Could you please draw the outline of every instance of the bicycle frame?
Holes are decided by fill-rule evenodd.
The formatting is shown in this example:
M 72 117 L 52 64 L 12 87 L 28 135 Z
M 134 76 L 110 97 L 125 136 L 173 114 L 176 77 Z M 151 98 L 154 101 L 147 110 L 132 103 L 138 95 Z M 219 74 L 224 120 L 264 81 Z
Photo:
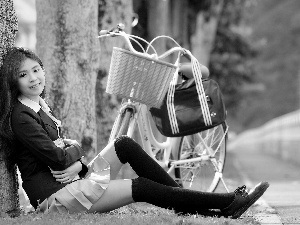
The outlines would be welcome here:
M 176 139 L 167 137 L 166 141 L 162 142 L 157 141 L 152 131 L 149 119 L 149 112 L 146 105 L 141 104 L 140 109 L 140 114 L 138 117 L 138 126 L 140 134 L 142 138 L 142 140 L 143 146 L 145 150 L 151 157 L 155 159 L 155 154 L 152 150 L 151 144 L 155 147 L 159 149 L 165 149 L 162 161 L 155 160 L 164 168 L 167 168 L 170 162 L 170 157 L 172 149 L 173 144 Z
M 130 121 L 129 127 L 127 132 L 127 136 L 132 137 L 135 129 L 138 127 L 139 132 L 141 139 L 143 148 L 151 157 L 157 161 L 158 164 L 164 168 L 168 168 L 170 161 L 170 156 L 172 151 L 172 147 L 175 143 L 174 141 L 180 138 L 167 138 L 166 141 L 161 142 L 157 140 L 154 136 L 150 123 L 149 118 L 149 112 L 146 105 L 139 103 L 134 103 L 135 113 L 134 111 L 133 116 Z M 156 160 L 155 155 L 152 149 L 151 143 L 155 147 L 161 149 L 165 149 L 164 154 L 163 160 L 161 161 Z M 120 118 L 121 115 L 125 110 L 127 106 L 128 102 L 126 102 L 118 117 Z M 130 101 L 130 108 L 132 108 L 132 104 Z M 121 123 L 117 119 L 116 123 Z M 113 133 L 112 136 L 116 136 Z M 114 130 L 111 131 L 114 132 Z
M 139 131 L 143 148 L 161 167 L 166 169 L 169 174 L 174 171 L 177 165 L 188 163 L 205 161 L 206 160 L 211 160 L 212 156 L 213 158 L 220 146 L 214 151 L 211 150 L 203 139 L 204 138 L 200 137 L 201 142 L 209 153 L 208 155 L 200 156 L 195 158 L 175 160 L 171 161 L 171 153 L 176 149 L 176 145 L 179 145 L 180 138 L 173 138 L 167 137 L 166 141 L 161 142 L 156 139 L 154 135 L 151 127 L 149 115 L 149 111 L 146 105 L 139 103 L 134 103 L 135 111 L 132 118 L 131 118 L 127 134 L 127 136 L 132 137 L 137 124 Z M 151 144 L 155 147 L 159 149 L 165 149 L 163 153 L 163 157 L 161 161 L 157 160 L 153 151 Z M 229 192 L 227 187 L 222 177 L 222 173 L 217 171 L 217 163 L 215 159 L 214 165 L 218 175 L 220 178 L 226 190 Z M 221 140 L 219 145 L 224 141 L 225 135 L 224 135 Z M 125 106 L 122 112 L 127 107 L 125 102 Z M 228 129 L 227 126 L 225 134 L 227 133 Z M 132 104 L 130 101 L 130 106 L 132 109 Z
M 151 157 L 163 168 L 170 174 L 174 171 L 176 178 L 183 180 L 182 176 L 188 177 L 193 182 L 195 176 L 198 176 L 203 167 L 214 170 L 211 182 L 210 190 L 213 191 L 218 184 L 220 179 L 223 183 L 225 188 L 229 192 L 222 177 L 226 150 L 226 146 L 224 147 L 225 138 L 229 128 L 222 125 L 218 125 L 221 129 L 217 128 L 197 133 L 196 136 L 188 137 L 168 137 L 163 141 L 159 141 L 154 134 L 150 122 L 150 112 L 145 104 L 137 102 L 133 102 L 129 99 L 128 101 L 122 104 L 120 111 L 112 129 L 109 141 L 108 146 L 112 146 L 114 138 L 125 133 L 128 137 L 133 137 L 135 129 L 138 128 L 141 139 L 141 144 L 145 152 Z M 104 37 L 108 37 L 119 36 L 123 37 L 130 51 L 138 55 L 142 56 L 146 55 L 156 60 L 162 59 L 174 53 L 178 54 L 174 64 L 179 69 L 180 56 L 184 55 L 191 59 L 193 65 L 192 70 L 195 80 L 201 81 L 201 72 L 199 73 L 200 68 L 198 60 L 192 55 L 190 51 L 181 47 L 173 38 L 166 36 L 175 42 L 177 46 L 172 48 L 159 56 L 151 44 L 154 40 L 162 36 L 157 37 L 149 43 L 139 37 L 127 34 L 123 31 L 124 27 L 118 25 L 117 29 L 109 31 L 101 31 L 99 38 Z M 136 51 L 131 44 L 131 40 L 136 42 L 141 48 L 143 52 Z M 147 43 L 148 47 L 146 50 L 133 38 L 139 39 Z M 173 85 L 177 83 L 178 76 L 175 76 L 171 82 Z M 151 46 L 155 54 L 149 55 L 148 51 Z M 221 160 L 215 155 L 219 151 Z M 189 151 L 194 148 L 199 150 Z M 205 162 L 210 160 L 211 164 Z M 204 177 L 201 172 L 201 178 Z M 160 154 L 162 149 L 163 155 Z M 185 172 L 186 169 L 189 173 Z M 188 174 L 187 176 L 182 174 Z M 190 181 L 185 181 L 186 183 Z

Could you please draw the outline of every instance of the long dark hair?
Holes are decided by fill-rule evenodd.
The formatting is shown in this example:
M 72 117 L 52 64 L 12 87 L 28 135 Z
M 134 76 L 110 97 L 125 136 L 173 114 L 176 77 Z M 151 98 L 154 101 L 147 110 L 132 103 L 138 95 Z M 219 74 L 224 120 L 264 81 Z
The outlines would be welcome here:
M 14 47 L 8 50 L 3 62 L 2 66 L 0 70 L 0 110 L 1 108 L 0 117 L 0 150 L 5 152 L 5 160 L 9 168 L 12 168 L 15 163 L 13 159 L 14 151 L 14 135 L 11 126 L 10 118 L 12 110 L 20 94 L 19 88 L 18 86 L 19 70 L 22 64 L 25 59 L 29 58 L 39 63 L 43 70 L 44 69 L 43 64 L 40 58 L 33 52 L 24 48 Z M 43 98 L 45 94 L 43 90 L 42 96 Z

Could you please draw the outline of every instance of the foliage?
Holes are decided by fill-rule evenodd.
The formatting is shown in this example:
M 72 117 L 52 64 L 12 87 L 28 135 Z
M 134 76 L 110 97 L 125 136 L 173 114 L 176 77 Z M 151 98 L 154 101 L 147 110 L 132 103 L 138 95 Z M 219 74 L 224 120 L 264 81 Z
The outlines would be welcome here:
M 238 106 L 245 93 L 243 89 L 244 85 L 254 82 L 255 76 L 253 68 L 250 61 L 256 54 L 254 47 L 249 42 L 241 33 L 241 24 L 247 15 L 244 9 L 250 0 L 225 0 L 223 4 L 222 12 L 220 16 L 215 42 L 210 58 L 210 64 L 209 66 L 211 77 L 215 79 L 219 82 L 224 94 L 227 109 L 239 107 Z M 202 12 L 205 16 L 205 18 L 209 20 L 210 16 L 214 14 L 214 6 L 222 0 L 188 0 L 188 6 L 190 11 L 189 20 L 189 26 L 195 25 L 194 21 L 197 13 Z M 139 24 L 132 29 L 133 34 L 141 36 L 147 40 L 147 30 L 145 29 L 147 22 L 147 15 L 146 4 L 140 4 L 136 11 L 139 16 Z M 190 27 L 189 30 L 194 30 Z
M 200 0 L 202 1 L 196 0 L 189 0 L 188 3 L 190 8 L 194 10 L 195 12 L 199 12 L 200 10 L 203 11 L 209 11 L 211 7 L 214 3 L 217 0 Z
M 254 82 L 255 74 L 249 59 L 254 57 L 256 53 L 253 46 L 250 45 L 248 40 L 239 31 L 244 17 L 244 8 L 247 0 L 229 0 L 224 2 L 223 10 L 220 17 L 214 47 L 212 52 L 209 66 L 211 77 L 217 80 L 222 88 L 226 103 L 227 108 L 233 108 L 237 107 L 243 97 L 243 88 L 244 84 L 250 83 Z
M 299 69 L 299 57 L 300 41 L 299 37 L 300 31 L 300 19 L 299 15 L 300 5 L 300 1 L 294 0 L 290 1 L 270 0 L 257 1 L 254 9 L 249 16 L 248 26 L 252 28 L 251 39 L 252 43 L 259 49 L 259 54 L 253 60 L 257 76 L 263 87 L 262 91 L 254 95 L 248 95 L 238 113 L 240 116 L 236 119 L 241 127 L 241 131 L 247 128 L 254 128 L 263 125 L 268 121 L 277 117 L 296 110 L 300 108 L 299 93 L 300 88 L 299 81 L 300 76 Z

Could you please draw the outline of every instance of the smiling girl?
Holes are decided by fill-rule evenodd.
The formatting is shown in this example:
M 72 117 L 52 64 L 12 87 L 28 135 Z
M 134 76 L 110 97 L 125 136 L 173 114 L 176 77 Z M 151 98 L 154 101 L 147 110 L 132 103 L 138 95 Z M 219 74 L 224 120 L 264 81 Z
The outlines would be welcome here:
M 106 212 L 134 202 L 147 202 L 163 208 L 173 209 L 179 213 L 200 214 L 208 216 L 220 216 L 238 218 L 261 196 L 270 185 L 266 182 L 262 182 L 249 191 L 243 186 L 230 193 L 208 193 L 184 189 L 179 186 L 133 139 L 125 136 L 118 138 L 104 148 L 89 169 L 80 161 L 84 153 L 76 140 L 60 138 L 60 132 L 61 122 L 53 116 L 49 107 L 44 100 L 45 72 L 42 62 L 33 52 L 23 48 L 12 48 L 7 54 L 0 71 L 0 106 L 1 110 L 0 119 L 0 137 L 6 152 L 8 169 L 12 169 L 16 163 L 19 168 L 23 182 L 23 187 L 29 198 L 32 205 L 44 212 Z M 119 171 L 124 163 L 129 163 L 139 177 L 135 179 L 121 180 L 116 178 Z
M 39 103 L 39 97 L 43 91 L 44 90 L 45 82 L 45 72 L 37 61 L 28 58 L 23 61 L 23 62 L 20 68 L 19 75 L 18 84 L 19 82 L 19 89 L 22 94 L 21 98 L 23 97 L 22 96 L 31 100 L 35 102 Z

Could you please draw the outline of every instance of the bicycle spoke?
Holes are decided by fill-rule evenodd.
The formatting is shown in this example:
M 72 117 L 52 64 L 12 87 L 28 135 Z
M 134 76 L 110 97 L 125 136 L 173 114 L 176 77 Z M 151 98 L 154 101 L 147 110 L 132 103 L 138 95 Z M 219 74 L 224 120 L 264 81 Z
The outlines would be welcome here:
M 187 160 L 190 159 L 194 161 L 186 164 L 180 165 L 175 168 L 175 175 L 181 178 L 183 187 L 205 191 L 213 191 L 216 187 L 220 179 L 219 175 L 222 171 L 224 166 L 225 154 L 226 147 L 225 144 L 225 133 L 222 125 L 218 126 L 208 130 L 188 136 L 183 137 L 179 155 L 179 159 L 183 159 Z M 195 161 L 194 159 L 198 159 L 199 157 L 199 161 Z

